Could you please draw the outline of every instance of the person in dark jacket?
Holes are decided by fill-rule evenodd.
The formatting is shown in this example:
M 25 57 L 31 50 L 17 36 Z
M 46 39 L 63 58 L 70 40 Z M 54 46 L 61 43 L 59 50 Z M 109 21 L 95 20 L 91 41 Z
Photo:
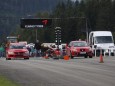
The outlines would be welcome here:
M 36 57 L 39 56 L 41 56 L 41 42 L 40 44 L 39 40 L 37 40 L 34 47 L 36 50 Z

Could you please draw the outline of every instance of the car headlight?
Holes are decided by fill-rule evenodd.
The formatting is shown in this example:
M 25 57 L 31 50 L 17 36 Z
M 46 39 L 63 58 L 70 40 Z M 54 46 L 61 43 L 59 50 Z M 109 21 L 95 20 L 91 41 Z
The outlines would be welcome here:
M 24 51 L 24 55 L 29 55 L 29 51 L 26 51 L 25 53 Z
M 91 47 L 90 49 L 89 47 L 89 51 L 92 51 Z
M 8 54 L 14 54 L 14 52 L 9 51 Z
M 77 52 L 77 49 L 72 49 L 73 52 Z
M 101 47 L 97 47 L 97 49 L 103 49 Z
M 27 54 L 29 54 L 29 51 L 24 52 Z
M 114 46 L 109 46 L 109 48 L 115 48 Z

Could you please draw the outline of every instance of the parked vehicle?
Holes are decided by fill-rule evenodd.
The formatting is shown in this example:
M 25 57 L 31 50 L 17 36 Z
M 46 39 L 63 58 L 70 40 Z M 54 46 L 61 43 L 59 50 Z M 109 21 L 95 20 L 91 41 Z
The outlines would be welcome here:
M 92 58 L 93 54 L 91 47 L 87 45 L 89 44 L 86 43 L 86 41 L 71 41 L 68 45 L 66 50 L 68 50 L 66 52 L 68 53 L 66 54 L 72 58 L 82 56 L 84 56 L 86 59 L 87 57 Z
M 111 55 L 114 55 L 115 48 L 114 47 L 114 40 L 111 32 L 109 31 L 93 31 L 89 33 L 89 45 L 92 47 L 93 51 L 96 49 L 96 55 L 99 56 L 100 54 L 100 50 L 102 50 L 102 54 L 104 54 L 104 52 L 107 54 L 111 53 Z
M 21 44 L 23 43 L 10 43 L 10 44 L 6 51 L 6 60 L 11 60 L 13 58 L 20 58 L 29 59 L 29 52 L 25 46 L 23 45 Z

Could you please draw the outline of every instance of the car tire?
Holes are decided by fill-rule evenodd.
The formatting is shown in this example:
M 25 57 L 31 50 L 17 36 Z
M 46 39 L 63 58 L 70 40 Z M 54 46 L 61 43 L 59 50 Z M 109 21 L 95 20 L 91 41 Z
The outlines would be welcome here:
M 92 58 L 92 56 L 89 56 L 89 58 Z
M 111 56 L 114 56 L 114 53 L 111 53 Z
M 70 51 L 70 58 L 73 59 L 74 57 L 74 55 L 73 57 Z
M 85 55 L 84 58 L 87 58 L 89 56 Z
M 27 60 L 30 58 L 23 58 Z
M 6 58 L 6 60 L 11 60 L 11 58 Z

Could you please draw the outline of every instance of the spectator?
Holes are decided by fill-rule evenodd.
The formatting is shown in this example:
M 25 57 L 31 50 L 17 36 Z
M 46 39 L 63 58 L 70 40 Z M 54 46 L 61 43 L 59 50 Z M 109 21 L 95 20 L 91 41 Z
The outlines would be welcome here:
M 0 57 L 4 57 L 5 51 L 4 47 L 1 45 L 0 48 Z
M 35 51 L 34 46 L 30 46 L 31 49 L 30 56 L 34 57 L 35 55 Z
M 39 40 L 37 40 L 34 47 L 36 50 L 36 57 L 39 56 L 41 56 L 41 42 L 40 44 Z
M 29 51 L 29 55 L 30 57 L 31 50 L 30 46 L 27 46 L 27 50 Z

